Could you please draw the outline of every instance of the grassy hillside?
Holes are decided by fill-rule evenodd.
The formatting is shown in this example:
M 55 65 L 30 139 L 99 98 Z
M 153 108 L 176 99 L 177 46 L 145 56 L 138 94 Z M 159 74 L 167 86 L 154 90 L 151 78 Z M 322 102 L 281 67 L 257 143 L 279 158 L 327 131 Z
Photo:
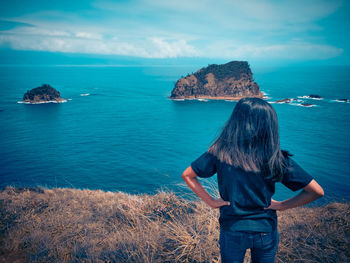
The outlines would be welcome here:
M 199 262 L 220 262 L 218 242 L 218 210 L 212 210 L 200 201 L 189 201 L 180 198 L 173 193 L 161 192 L 155 195 L 131 195 L 120 192 L 107 192 L 96 190 L 60 189 L 21 189 L 8 187 L 0 192 L 0 262 Z M 280 245 L 276 262 L 350 262 L 350 203 L 332 203 L 326 206 L 315 208 L 298 208 L 279 213 Z M 246 263 L 249 259 L 249 253 L 246 254 Z

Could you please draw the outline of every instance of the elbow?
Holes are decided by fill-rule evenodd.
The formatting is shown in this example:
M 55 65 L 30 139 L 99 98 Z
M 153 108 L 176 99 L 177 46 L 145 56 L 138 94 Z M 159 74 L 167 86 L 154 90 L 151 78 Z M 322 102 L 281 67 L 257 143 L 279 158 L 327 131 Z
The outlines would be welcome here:
M 187 181 L 191 174 L 190 171 L 191 170 L 189 166 L 186 170 L 185 169 L 181 176 L 181 178 L 185 181 Z
M 320 188 L 313 192 L 314 195 L 316 199 L 320 198 L 324 196 L 324 192 L 323 188 L 320 187 Z
M 196 178 L 196 175 L 192 169 L 191 167 L 188 167 L 182 174 L 181 176 L 184 181 L 186 182 L 191 181 L 195 176 Z
M 318 198 L 320 198 L 324 196 L 324 192 L 323 188 L 321 188 L 317 191 L 316 195 L 317 193 Z
M 315 198 L 313 199 L 317 199 L 324 196 L 324 191 L 322 187 L 314 180 L 313 180 L 303 189 L 305 190 Z

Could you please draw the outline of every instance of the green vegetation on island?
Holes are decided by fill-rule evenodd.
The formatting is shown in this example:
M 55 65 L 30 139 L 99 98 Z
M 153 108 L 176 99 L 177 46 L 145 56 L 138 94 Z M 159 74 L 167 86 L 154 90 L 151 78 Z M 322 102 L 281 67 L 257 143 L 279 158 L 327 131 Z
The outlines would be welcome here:
M 23 103 L 28 103 L 35 104 L 53 102 L 59 103 L 60 102 L 64 102 L 67 100 L 62 99 L 59 92 L 48 84 L 43 84 L 42 86 L 29 90 L 24 94 L 23 99 Z
M 194 73 L 181 78 L 175 84 L 175 86 L 171 93 L 170 99 L 197 99 L 201 98 L 216 99 L 227 99 L 238 100 L 244 97 L 263 97 L 258 84 L 254 81 L 252 72 L 247 61 L 233 61 L 221 65 L 213 64 L 201 69 Z

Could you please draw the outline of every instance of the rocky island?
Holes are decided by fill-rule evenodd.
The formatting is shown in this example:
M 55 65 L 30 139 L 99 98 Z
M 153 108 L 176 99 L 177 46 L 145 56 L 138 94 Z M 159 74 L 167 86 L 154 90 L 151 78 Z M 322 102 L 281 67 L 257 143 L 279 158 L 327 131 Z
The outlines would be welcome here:
M 48 84 L 44 84 L 41 86 L 33 89 L 26 92 L 23 97 L 23 101 L 21 103 L 31 104 L 52 103 L 57 103 L 66 102 L 66 100 L 62 98 L 61 97 L 59 92 Z
M 277 104 L 284 103 L 289 103 L 293 100 L 289 98 L 284 98 L 286 99 L 283 99 L 275 101 L 275 103 L 279 103 Z
M 174 88 L 171 93 L 170 99 L 215 99 L 234 100 L 238 100 L 244 97 L 258 97 L 262 99 L 263 95 L 257 83 L 253 79 L 253 75 L 247 61 L 233 61 L 222 65 L 213 64 L 199 70 L 193 74 L 190 74 L 182 78 L 177 81 Z
M 302 106 L 307 107 L 312 107 L 316 105 L 310 103 L 306 103 L 299 99 L 290 98 L 286 98 L 284 99 L 277 100 L 273 102 L 269 102 L 271 103 L 284 104 L 290 104 Z M 300 103 L 295 103 L 295 102 L 299 102 Z
M 321 100 L 323 99 L 320 95 L 314 94 L 309 94 L 311 95 L 299 96 L 298 97 L 298 98 L 311 99 L 317 100 Z

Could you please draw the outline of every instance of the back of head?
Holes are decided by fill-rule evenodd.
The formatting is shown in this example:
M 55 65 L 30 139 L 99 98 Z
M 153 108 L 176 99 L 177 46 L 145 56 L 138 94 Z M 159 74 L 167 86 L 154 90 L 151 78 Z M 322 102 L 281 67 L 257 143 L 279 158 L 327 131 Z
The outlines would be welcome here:
M 280 150 L 278 122 L 276 113 L 272 106 L 267 102 L 259 98 L 242 98 L 236 105 L 231 116 L 225 125 L 221 133 L 209 150 L 213 154 L 220 160 L 236 167 L 241 168 L 246 171 L 257 172 L 261 172 L 266 179 L 274 179 L 279 180 L 287 167 L 286 158 L 289 154 Z

